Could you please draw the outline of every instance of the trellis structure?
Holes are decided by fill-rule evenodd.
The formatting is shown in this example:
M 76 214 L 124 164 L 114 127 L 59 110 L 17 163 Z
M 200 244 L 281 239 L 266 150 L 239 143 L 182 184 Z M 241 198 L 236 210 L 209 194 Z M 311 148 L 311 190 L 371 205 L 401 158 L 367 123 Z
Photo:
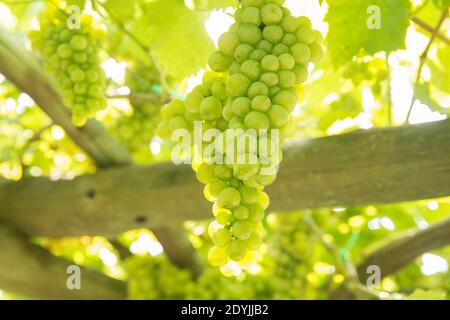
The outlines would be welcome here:
M 72 126 L 70 112 L 63 104 L 55 88 L 42 70 L 38 60 L 4 31 L 0 31 L 0 72 L 21 90 L 29 95 L 95 162 L 99 169 L 99 173 L 79 177 L 71 181 L 51 181 L 46 178 L 25 178 L 18 182 L 0 181 L 0 288 L 35 298 L 82 299 L 126 299 L 126 287 L 124 283 L 93 271 L 83 270 L 83 290 L 67 290 L 65 286 L 66 268 L 71 263 L 55 256 L 28 241 L 29 236 L 61 237 L 66 236 L 101 235 L 113 239 L 122 232 L 133 228 L 146 227 L 152 228 L 173 261 L 198 273 L 194 252 L 186 238 L 176 229 L 184 220 L 209 218 L 209 205 L 202 197 L 201 187 L 188 167 L 166 163 L 142 167 L 134 165 L 127 150 L 108 135 L 100 123 L 91 119 L 82 129 Z M 450 196 L 450 120 L 420 125 L 359 131 L 348 134 L 308 140 L 292 140 L 285 146 L 286 154 L 276 183 L 268 189 L 272 202 L 271 210 L 282 211 L 310 208 L 385 203 Z M 364 280 L 367 265 L 378 264 L 384 276 L 398 270 L 424 252 L 450 244 L 450 219 L 436 224 L 425 230 L 412 230 L 371 254 L 358 269 L 359 277 Z M 335 295 L 350 297 L 342 293 Z

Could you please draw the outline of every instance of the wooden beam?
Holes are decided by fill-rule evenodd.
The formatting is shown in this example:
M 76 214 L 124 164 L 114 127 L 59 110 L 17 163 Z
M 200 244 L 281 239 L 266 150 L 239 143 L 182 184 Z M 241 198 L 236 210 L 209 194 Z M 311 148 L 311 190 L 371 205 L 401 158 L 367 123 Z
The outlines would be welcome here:
M 450 120 L 411 126 L 365 130 L 342 135 L 309 140 L 294 140 L 286 145 L 284 158 L 277 181 L 267 189 L 272 201 L 270 209 L 276 211 L 285 211 L 308 208 L 361 205 L 415 200 L 450 196 Z M 201 184 L 197 182 L 190 167 L 164 163 L 143 167 L 136 166 L 106 170 L 93 175 L 82 176 L 70 181 L 51 181 L 46 178 L 29 178 L 19 182 L 0 183 L 0 218 L 15 224 L 30 234 L 48 236 L 103 235 L 110 237 L 126 230 L 142 227 L 156 228 L 173 226 L 189 219 L 206 219 L 211 217 L 211 205 L 204 199 Z

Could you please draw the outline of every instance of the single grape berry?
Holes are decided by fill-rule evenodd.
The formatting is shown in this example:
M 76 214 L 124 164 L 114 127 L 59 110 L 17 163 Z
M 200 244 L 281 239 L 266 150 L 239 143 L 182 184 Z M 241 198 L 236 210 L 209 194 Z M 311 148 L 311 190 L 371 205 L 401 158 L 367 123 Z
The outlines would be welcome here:
M 241 197 L 239 191 L 234 188 L 225 188 L 220 194 L 218 198 L 217 203 L 221 206 L 227 208 L 234 208 L 238 207 L 241 201 Z
M 232 56 L 236 48 L 239 44 L 240 42 L 238 36 L 233 32 L 227 32 L 223 34 L 219 38 L 218 42 L 218 46 L 221 52 L 228 56 Z
M 251 129 L 259 130 L 268 129 L 270 128 L 270 122 L 268 118 L 264 113 L 257 111 L 251 111 L 251 112 L 247 114 L 244 120 L 244 125 L 245 123 L 246 128 Z
M 227 81 L 227 89 L 231 96 L 235 96 L 236 97 L 245 95 L 251 83 L 251 80 L 243 74 L 238 73 L 229 77 Z
M 281 21 L 283 17 L 283 13 L 280 7 L 274 4 L 266 4 L 266 5 L 262 7 L 261 12 L 262 22 L 266 25 L 277 24 Z

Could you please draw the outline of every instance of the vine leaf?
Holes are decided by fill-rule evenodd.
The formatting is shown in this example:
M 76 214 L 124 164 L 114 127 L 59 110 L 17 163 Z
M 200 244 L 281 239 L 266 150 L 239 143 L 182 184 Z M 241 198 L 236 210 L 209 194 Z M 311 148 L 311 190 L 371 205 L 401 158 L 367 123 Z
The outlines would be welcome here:
M 236 8 L 238 5 L 239 1 L 237 0 L 193 0 L 195 7 L 196 8 L 204 10 L 225 9 L 225 8 L 230 7 Z
M 438 104 L 432 97 L 430 91 L 430 84 L 428 83 L 424 83 L 422 84 L 416 84 L 414 87 L 415 94 L 416 96 L 422 103 L 427 105 L 431 110 L 436 111 L 437 111 L 443 114 L 450 115 L 450 106 L 446 107 L 445 106 L 443 107 Z
M 204 24 L 208 16 L 206 13 L 193 11 L 187 8 L 182 1 L 172 0 L 159 0 L 148 3 L 143 6 L 143 14 L 133 27 L 132 32 L 139 37 L 140 41 L 149 46 L 157 59 L 168 74 L 172 76 L 175 80 L 180 80 L 195 73 L 207 64 L 209 54 L 214 50 L 214 46 L 206 31 Z
M 446 93 L 450 93 L 450 72 L 449 74 L 450 66 L 450 47 L 444 47 L 439 49 L 437 53 L 437 60 L 428 63 L 431 73 L 431 78 L 434 85 L 439 89 Z
M 334 66 L 338 67 L 351 60 L 362 48 L 369 54 L 373 54 L 380 51 L 392 51 L 405 48 L 405 41 L 406 31 L 409 24 L 409 0 L 362 0 L 357 2 L 350 0 L 328 0 L 329 9 L 325 20 L 329 23 L 329 32 L 327 38 L 327 46 L 331 56 Z M 377 6 L 380 10 L 380 29 L 368 29 L 367 22 L 373 13 L 368 13 L 369 6 Z

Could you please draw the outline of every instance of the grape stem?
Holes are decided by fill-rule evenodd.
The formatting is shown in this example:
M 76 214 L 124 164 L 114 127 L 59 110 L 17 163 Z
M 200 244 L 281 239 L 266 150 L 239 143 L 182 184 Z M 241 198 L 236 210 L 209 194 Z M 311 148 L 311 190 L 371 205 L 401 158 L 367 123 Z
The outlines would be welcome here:
M 411 17 L 411 21 L 422 28 L 430 33 L 432 33 L 434 32 L 434 28 L 428 24 L 417 17 Z M 436 35 L 437 39 L 438 38 L 444 42 L 448 45 L 450 45 L 450 39 L 440 32 L 437 32 Z
M 436 38 L 440 28 L 447 17 L 450 10 L 446 9 L 442 12 L 442 13 L 438 23 L 437 24 L 432 33 L 427 45 L 425 49 L 420 57 L 420 61 L 416 76 L 416 78 L 414 84 L 418 84 L 419 83 L 423 68 L 427 59 L 428 53 L 430 49 L 435 38 Z M 409 122 L 415 101 L 416 100 L 416 96 L 414 88 L 413 89 L 413 93 L 411 101 L 404 124 L 406 124 Z
M 115 24 L 133 41 L 145 52 L 149 55 L 155 68 L 157 69 L 160 76 L 160 82 L 162 86 L 169 94 L 171 90 L 167 82 L 165 73 L 153 53 L 151 49 L 139 40 L 133 33 L 129 31 L 121 21 L 107 8 L 103 4 L 98 1 L 94 0 L 92 3 L 95 10 L 97 12 L 101 15 L 104 16 L 97 7 L 100 6 L 104 10 Z
M 34 133 L 33 135 L 25 144 L 21 149 L 21 155 L 23 155 L 31 144 L 35 142 L 40 141 L 42 135 L 47 129 L 51 128 L 54 124 L 52 121 L 51 123 L 43 127 Z M 20 164 L 22 173 L 21 180 L 25 177 L 24 173 L 27 167 L 23 160 L 23 156 L 21 156 L 20 159 Z
M 143 93 L 134 93 L 126 95 L 116 94 L 107 95 L 107 99 L 127 99 L 133 102 L 138 103 L 146 103 L 146 102 L 155 104 L 159 105 L 163 105 L 169 102 L 171 100 L 167 98 L 168 97 L 153 94 Z
M 356 268 L 352 261 L 345 256 L 339 255 L 339 249 L 332 243 L 325 240 L 325 234 L 316 223 L 312 215 L 311 210 L 306 210 L 304 216 L 304 221 L 316 238 L 321 241 L 322 245 L 327 249 L 332 256 L 339 271 L 339 272 L 343 274 L 347 282 L 344 285 L 356 295 L 358 299 L 364 299 L 368 294 L 373 298 L 380 299 L 379 295 L 375 293 L 370 289 L 360 283 L 357 272 Z M 362 286 L 365 290 L 360 290 Z

